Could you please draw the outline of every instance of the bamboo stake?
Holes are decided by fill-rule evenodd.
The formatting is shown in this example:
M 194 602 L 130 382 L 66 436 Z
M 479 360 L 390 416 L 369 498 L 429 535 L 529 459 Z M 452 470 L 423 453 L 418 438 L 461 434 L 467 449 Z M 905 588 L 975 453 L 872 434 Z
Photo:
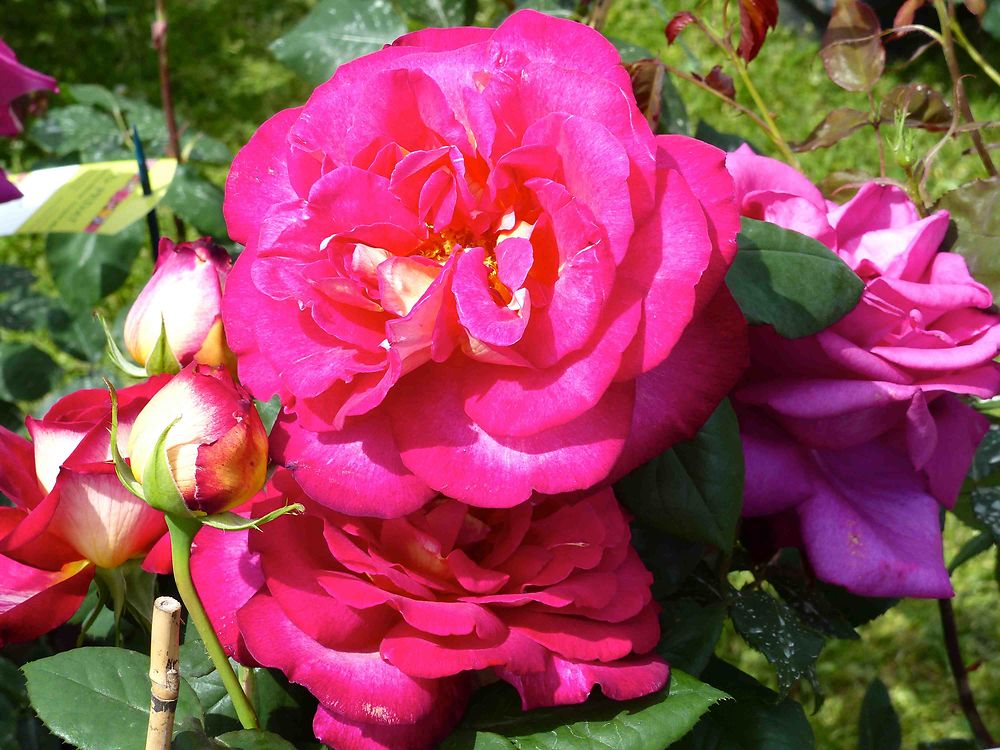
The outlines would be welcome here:
M 149 675 L 151 682 L 151 702 L 145 750 L 170 750 L 175 713 L 179 689 L 179 644 L 181 604 L 171 597 L 159 597 L 154 603 L 152 621 L 151 650 Z

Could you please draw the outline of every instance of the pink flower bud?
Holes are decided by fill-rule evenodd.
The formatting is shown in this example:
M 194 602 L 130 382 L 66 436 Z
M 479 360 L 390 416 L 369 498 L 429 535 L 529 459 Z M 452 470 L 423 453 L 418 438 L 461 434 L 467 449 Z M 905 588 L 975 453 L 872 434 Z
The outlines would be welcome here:
M 155 271 L 131 308 L 126 319 L 124 332 L 126 347 L 138 363 L 145 365 L 155 347 L 162 330 L 166 331 L 167 343 L 182 366 L 194 361 L 210 365 L 224 365 L 233 370 L 235 360 L 226 342 L 221 316 L 222 291 L 232 264 L 225 250 L 206 239 L 176 245 L 164 237 L 160 243 Z
M 174 377 L 148 404 L 138 416 L 129 437 L 129 450 L 132 472 L 141 484 L 160 436 L 169 428 L 164 446 L 171 475 L 182 498 L 189 509 L 211 514 L 223 512 L 242 503 L 254 495 L 264 485 L 267 463 L 267 433 L 249 396 L 243 388 L 235 383 L 224 368 L 191 364 Z

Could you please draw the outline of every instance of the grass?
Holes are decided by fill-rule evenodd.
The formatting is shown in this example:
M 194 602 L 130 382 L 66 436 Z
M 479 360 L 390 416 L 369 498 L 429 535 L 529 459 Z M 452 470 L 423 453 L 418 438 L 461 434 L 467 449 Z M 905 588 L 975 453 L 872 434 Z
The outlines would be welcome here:
M 171 2 L 170 54 L 177 110 L 186 122 L 238 149 L 263 120 L 282 108 L 303 102 L 310 89 L 271 57 L 266 45 L 288 28 L 313 4 L 305 0 L 205 0 L 197 3 Z M 957 705 L 940 638 L 937 610 L 933 602 L 910 600 L 861 629 L 862 640 L 831 642 L 820 661 L 819 675 L 827 694 L 826 704 L 811 718 L 821 750 L 855 748 L 857 712 L 866 686 L 875 675 L 886 681 L 902 722 L 905 748 L 916 748 L 917 742 L 969 735 Z M 25 62 L 68 83 L 99 83 L 156 104 L 159 98 L 155 58 L 149 39 L 153 0 L 47 0 L 5 0 L 0 32 Z M 865 97 L 840 90 L 828 81 L 818 56 L 819 41 L 814 31 L 784 25 L 771 35 L 750 71 L 789 140 L 801 140 L 829 109 L 838 106 L 866 107 Z M 995 644 L 1000 627 L 992 558 L 985 554 L 966 565 L 955 574 L 956 608 L 966 661 L 981 664 L 970 676 L 988 725 L 1000 732 L 1000 665 Z M 683 35 L 681 43 L 668 49 L 662 32 L 666 20 L 683 5 L 675 0 L 616 0 L 605 28 L 610 35 L 642 45 L 683 69 L 704 73 L 721 60 L 691 28 Z M 872 138 L 857 136 L 833 148 L 801 155 L 802 168 L 816 181 L 834 170 L 859 169 L 877 172 L 877 149 Z M 750 140 L 764 153 L 775 154 L 768 140 L 745 118 L 721 107 L 717 100 L 682 81 L 677 83 L 692 117 Z M 980 164 L 961 153 L 969 144 L 961 141 L 944 149 L 931 189 L 937 194 L 983 172 Z M 876 93 L 880 95 L 899 82 L 924 81 L 947 91 L 941 61 L 931 52 L 904 70 L 899 59 L 892 62 Z M 0 237 L 0 262 L 15 262 L 35 269 L 46 291 L 54 289 L 45 269 L 42 239 Z M 760 655 L 750 651 L 729 631 L 719 646 L 719 653 L 772 685 L 771 671 Z M 982 119 L 1000 119 L 1000 95 L 982 84 L 981 78 L 970 83 L 976 114 Z M 22 141 L 0 141 L 0 163 L 14 170 L 28 167 L 37 153 Z M 138 262 L 125 288 L 104 304 L 112 318 L 149 276 L 149 260 Z M 955 523 L 946 530 L 946 546 L 950 557 L 968 537 L 968 531 Z M 934 136 L 919 134 L 918 147 L 933 142 Z

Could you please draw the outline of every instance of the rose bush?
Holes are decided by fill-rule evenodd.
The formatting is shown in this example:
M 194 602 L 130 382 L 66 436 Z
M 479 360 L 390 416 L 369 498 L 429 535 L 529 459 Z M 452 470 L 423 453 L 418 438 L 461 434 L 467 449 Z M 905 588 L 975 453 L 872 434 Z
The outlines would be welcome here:
M 618 53 L 598 32 L 579 24 L 523 10 L 496 28 L 431 29 L 404 36 L 391 46 L 338 68 L 302 107 L 281 112 L 262 126 L 236 158 L 228 180 L 224 208 L 230 235 L 247 246 L 227 283 L 222 306 L 228 341 L 239 358 L 239 377 L 258 399 L 279 393 L 285 410 L 272 435 L 272 450 L 311 497 L 338 511 L 385 517 L 409 513 L 441 492 L 480 507 L 512 507 L 536 491 L 550 494 L 583 489 L 636 466 L 698 429 L 745 367 L 745 330 L 741 314 L 721 283 L 735 251 L 738 218 L 722 151 L 690 138 L 653 135 L 638 109 Z
M 751 367 L 732 397 L 740 419 L 746 462 L 745 515 L 777 517 L 770 530 L 782 542 L 800 539 L 818 576 L 864 595 L 946 597 L 953 591 L 943 562 L 939 510 L 953 505 L 988 422 L 958 397 L 964 395 L 988 398 L 1000 393 L 1000 366 L 994 360 L 1000 346 L 1000 316 L 989 310 L 993 299 L 988 289 L 972 278 L 962 256 L 940 251 L 950 217 L 943 210 L 922 218 L 904 192 L 892 186 L 867 183 L 843 206 L 828 203 L 809 180 L 786 164 L 756 155 L 746 146 L 727 157 L 743 215 L 776 223 L 818 239 L 837 253 L 866 283 L 859 305 L 839 322 L 815 336 L 788 341 L 762 325 L 751 330 Z
M 289 473 L 281 469 L 250 509 L 255 517 L 291 499 L 305 502 L 307 514 L 273 521 L 263 533 L 226 534 L 207 528 L 198 535 L 193 562 L 195 580 L 226 649 L 243 662 L 279 668 L 321 701 L 312 727 L 319 740 L 338 748 L 394 748 L 412 750 L 433 747 L 458 720 L 469 696 L 489 672 L 517 688 L 525 708 L 583 702 L 597 685 L 614 700 L 643 696 L 664 686 L 668 676 L 667 664 L 651 652 L 659 639 L 658 606 L 651 598 L 649 574 L 630 545 L 628 521 L 609 489 L 570 497 L 540 498 L 508 510 L 478 509 L 441 496 L 407 517 L 385 520 L 348 517 L 305 499 Z
M 107 390 L 82 390 L 58 400 L 42 419 L 26 419 L 31 442 L 0 427 L 0 492 L 13 503 L 13 507 L 0 506 L 0 644 L 37 637 L 68 620 L 82 603 L 96 568 L 114 568 L 131 559 L 143 556 L 146 570 L 165 573 L 171 570 L 163 516 L 127 491 L 119 482 L 110 459 L 111 404 Z M 123 449 L 137 415 L 168 379 L 161 377 L 119 391 L 119 444 Z
M 193 361 L 208 365 L 224 365 L 235 372 L 234 358 L 226 343 L 221 316 L 222 291 L 232 264 L 226 251 L 206 238 L 177 244 L 163 237 L 159 245 L 154 273 L 134 302 L 127 315 L 124 327 L 124 341 L 129 352 L 140 365 L 145 365 L 163 331 L 170 349 L 179 363 L 184 366 Z

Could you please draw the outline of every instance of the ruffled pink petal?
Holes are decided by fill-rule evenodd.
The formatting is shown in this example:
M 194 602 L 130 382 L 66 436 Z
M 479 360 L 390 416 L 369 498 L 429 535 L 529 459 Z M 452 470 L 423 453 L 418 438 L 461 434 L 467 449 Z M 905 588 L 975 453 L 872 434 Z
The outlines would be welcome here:
M 748 194 L 763 190 L 784 193 L 788 195 L 802 197 L 819 210 L 826 213 L 826 202 L 818 188 L 805 176 L 792 167 L 778 160 L 756 155 L 748 145 L 744 144 L 735 151 L 727 155 L 726 165 L 734 180 L 738 202 L 742 202 L 743 198 Z
M 227 532 L 203 526 L 195 540 L 191 561 L 191 571 L 197 590 L 215 630 L 227 654 L 243 664 L 256 665 L 244 642 L 237 619 L 237 613 L 265 584 L 258 553 L 249 549 L 248 543 L 249 531 Z
M 799 443 L 787 433 L 760 416 L 752 409 L 741 410 L 739 417 L 741 438 L 745 460 L 744 500 L 742 510 L 744 516 L 759 516 L 779 513 L 794 507 L 811 496 L 814 482 L 814 469 L 809 455 Z
M 612 479 L 616 479 L 658 455 L 675 443 L 693 436 L 739 379 L 747 365 L 748 349 L 745 319 L 727 289 L 722 289 L 711 303 L 686 329 L 666 360 L 656 368 L 640 376 L 635 382 L 635 405 L 627 441 L 611 474 Z
M 923 478 L 914 470 L 906 455 L 875 441 L 849 449 L 814 451 L 813 456 L 823 479 L 815 484 L 812 496 L 798 507 L 802 535 L 809 558 L 819 578 L 842 586 L 861 596 L 888 597 L 907 596 L 941 598 L 952 596 L 953 591 L 944 565 L 938 503 L 928 492 Z
M 604 479 L 618 455 L 626 437 L 633 399 L 631 384 L 613 385 L 593 409 L 561 426 L 525 437 L 492 436 L 465 416 L 461 395 L 453 384 L 462 374 L 451 366 L 426 365 L 399 382 L 387 402 L 392 430 L 404 464 L 429 486 L 459 500 L 483 507 L 510 507 L 527 499 L 534 490 L 550 494 L 588 487 Z
M 394 724 L 354 721 L 321 705 L 317 709 L 313 723 L 314 734 L 325 744 L 340 750 L 429 750 L 437 745 L 459 721 L 464 710 L 472 687 L 452 691 L 453 695 L 442 697 L 437 709 L 416 722 Z
M 446 51 L 487 41 L 495 31 L 491 28 L 477 27 L 451 27 L 447 28 L 428 28 L 408 33 L 398 38 L 393 42 L 393 46 L 404 46 L 417 47 L 430 51 Z
M 931 404 L 930 411 L 936 425 L 937 439 L 931 456 L 924 469 L 928 477 L 931 492 L 942 505 L 949 508 L 954 505 L 969 469 L 978 446 L 989 427 L 989 420 L 952 395 L 942 395 Z
M 318 433 L 304 429 L 292 416 L 281 416 L 271 432 L 271 450 L 275 460 L 290 469 L 296 480 L 307 494 L 322 505 L 353 515 L 388 517 L 404 515 L 420 507 L 436 493 L 401 462 L 386 416 L 380 412 L 349 419 L 342 431 Z
M 0 554 L 0 648 L 8 643 L 32 640 L 57 627 L 70 619 L 83 602 L 93 576 L 94 567 L 81 562 L 68 562 L 60 569 L 51 571 L 30 567 Z
M 13 100 L 29 92 L 44 89 L 58 92 L 56 80 L 52 77 L 27 67 L 18 61 L 12 49 L 0 40 L 0 137 L 16 137 L 22 130 L 21 124 L 12 111 L 11 104 Z
M 256 237 L 261 220 L 272 206 L 298 198 L 288 178 L 287 158 L 290 148 L 288 138 L 289 130 L 302 112 L 302 107 L 284 110 L 273 116 L 258 129 L 244 148 L 236 155 L 227 178 L 223 209 L 229 234 L 235 241 L 246 244 Z
M 0 204 L 11 201 L 20 199 L 22 195 L 18 188 L 9 181 L 5 172 L 0 168 Z
M 505 668 L 495 669 L 499 677 L 518 689 L 524 711 L 541 707 L 576 704 L 586 701 L 595 686 L 600 686 L 602 694 L 614 700 L 627 700 L 647 695 L 661 689 L 668 683 L 670 667 L 656 654 L 620 660 L 612 664 L 606 664 L 568 660 L 555 655 L 548 656 L 544 671 L 521 673 Z
M 0 492 L 19 508 L 26 510 L 33 508 L 41 501 L 43 497 L 35 471 L 34 449 L 32 443 L 0 426 Z
M 503 347 L 513 345 L 519 341 L 529 323 L 531 309 L 530 296 L 527 290 L 518 290 L 509 304 L 501 304 L 493 296 L 487 274 L 484 248 L 475 247 L 467 250 L 460 255 L 457 261 L 452 289 L 455 296 L 459 320 L 471 336 L 489 345 Z

